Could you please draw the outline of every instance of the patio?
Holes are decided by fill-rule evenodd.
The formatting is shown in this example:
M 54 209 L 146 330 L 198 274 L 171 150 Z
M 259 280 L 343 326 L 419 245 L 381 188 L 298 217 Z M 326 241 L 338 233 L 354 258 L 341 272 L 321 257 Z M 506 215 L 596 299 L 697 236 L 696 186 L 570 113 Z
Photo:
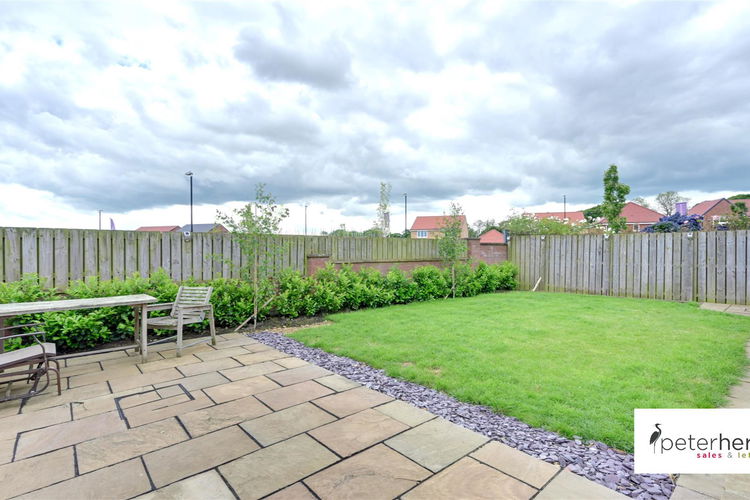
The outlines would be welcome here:
M 69 360 L 63 370 L 63 396 L 51 392 L 30 399 L 19 415 L 19 401 L 0 404 L 0 494 L 1 498 L 179 498 L 315 498 L 311 492 L 321 498 L 532 498 L 626 498 L 618 493 L 442 419 L 239 334 L 221 335 L 215 348 L 205 343 L 185 350 L 181 359 L 174 356 L 173 343 L 153 347 L 145 364 L 134 353 L 115 352 Z

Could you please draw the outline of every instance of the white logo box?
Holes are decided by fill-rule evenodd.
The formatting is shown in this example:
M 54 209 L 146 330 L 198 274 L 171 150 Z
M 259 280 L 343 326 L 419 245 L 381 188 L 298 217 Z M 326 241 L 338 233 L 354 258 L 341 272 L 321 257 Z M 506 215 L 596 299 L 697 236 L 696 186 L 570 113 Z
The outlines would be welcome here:
M 649 473 L 662 474 L 673 473 L 724 474 L 750 474 L 750 409 L 634 409 L 634 462 L 635 472 L 639 474 Z M 657 439 L 651 445 L 652 437 Z

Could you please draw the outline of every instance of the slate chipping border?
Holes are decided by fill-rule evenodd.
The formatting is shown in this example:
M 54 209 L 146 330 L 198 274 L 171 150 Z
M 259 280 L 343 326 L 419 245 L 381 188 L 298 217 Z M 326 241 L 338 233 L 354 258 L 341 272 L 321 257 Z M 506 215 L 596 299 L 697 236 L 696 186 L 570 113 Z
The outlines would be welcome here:
M 277 333 L 259 332 L 248 336 L 276 349 L 315 364 L 370 388 L 429 411 L 445 419 L 524 452 L 532 456 L 551 463 L 557 463 L 570 471 L 630 497 L 639 499 L 668 500 L 676 486 L 668 475 L 657 474 L 639 475 L 634 473 L 633 455 L 617 451 L 600 442 L 592 441 L 584 443 L 581 439 L 570 439 L 546 430 L 532 427 L 515 418 L 499 414 L 485 406 L 463 403 L 441 392 L 410 382 L 387 376 L 383 371 L 346 357 L 334 355 L 316 348 L 310 348 L 295 340 Z

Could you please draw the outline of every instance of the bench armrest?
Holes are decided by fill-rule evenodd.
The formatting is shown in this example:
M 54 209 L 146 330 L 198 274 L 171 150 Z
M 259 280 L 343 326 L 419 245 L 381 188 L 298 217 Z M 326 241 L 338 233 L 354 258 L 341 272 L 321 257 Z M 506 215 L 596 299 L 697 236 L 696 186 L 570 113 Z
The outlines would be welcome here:
M 41 326 L 41 323 L 30 323 L 28 324 L 16 325 L 0 328 L 0 331 L 2 331 L 21 328 L 28 327 L 37 327 Z
M 0 340 L 6 340 L 14 338 L 31 337 L 38 343 L 42 344 L 41 343 L 46 341 L 46 334 L 42 331 L 36 332 L 30 332 L 11 335 L 4 336 L 0 336 Z M 38 337 L 40 334 L 42 337 L 42 342 L 39 341 Z
M 208 310 L 213 307 L 212 306 L 211 304 L 207 304 L 203 305 L 196 305 L 184 306 L 180 306 L 176 309 L 183 311 L 201 311 Z
M 162 303 L 158 304 L 146 305 L 147 311 L 147 312 L 161 310 L 170 309 L 173 307 L 174 303 Z

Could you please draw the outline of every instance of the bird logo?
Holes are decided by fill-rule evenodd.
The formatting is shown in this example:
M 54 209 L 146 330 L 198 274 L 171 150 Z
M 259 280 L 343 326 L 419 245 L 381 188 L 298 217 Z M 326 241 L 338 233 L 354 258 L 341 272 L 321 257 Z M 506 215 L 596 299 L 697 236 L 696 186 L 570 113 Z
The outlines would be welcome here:
M 655 452 L 656 444 L 655 444 L 657 440 L 660 436 L 662 432 L 661 428 L 659 423 L 656 423 L 655 426 L 657 430 L 652 433 L 650 439 L 650 445 L 654 445 L 654 454 Z

